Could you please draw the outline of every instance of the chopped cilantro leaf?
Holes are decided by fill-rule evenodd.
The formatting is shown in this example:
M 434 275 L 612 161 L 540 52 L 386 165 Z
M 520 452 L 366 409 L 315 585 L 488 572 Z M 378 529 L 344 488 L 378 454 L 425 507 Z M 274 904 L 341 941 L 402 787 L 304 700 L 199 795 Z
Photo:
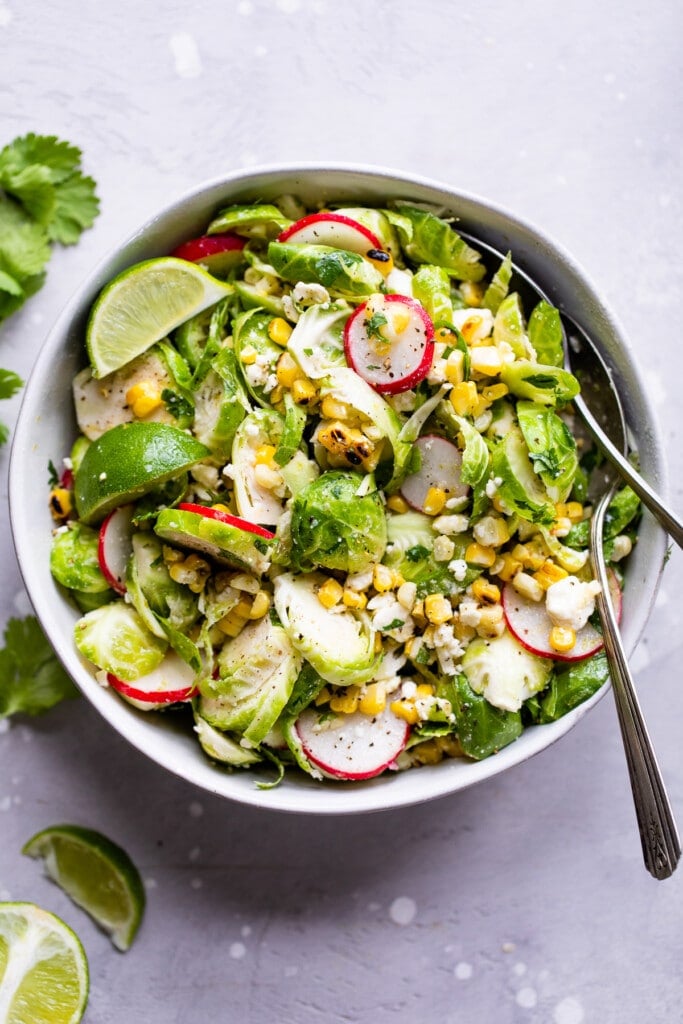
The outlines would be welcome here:
M 381 328 L 388 324 L 387 316 L 380 312 L 376 312 L 369 318 L 365 322 L 368 338 L 378 338 L 381 342 L 386 343 L 386 339 L 381 332 Z
M 33 715 L 44 712 L 64 699 L 77 697 L 77 690 L 55 656 L 36 619 L 30 616 L 24 619 L 10 619 L 6 626 L 4 635 L 5 645 L 0 651 L 0 719 L 18 713 Z

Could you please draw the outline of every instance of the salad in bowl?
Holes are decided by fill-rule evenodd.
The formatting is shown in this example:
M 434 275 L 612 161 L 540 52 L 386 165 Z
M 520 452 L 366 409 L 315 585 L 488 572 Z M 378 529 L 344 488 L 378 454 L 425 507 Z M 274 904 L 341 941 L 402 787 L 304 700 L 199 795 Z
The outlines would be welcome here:
M 544 300 L 525 310 L 515 287 L 510 255 L 492 268 L 442 211 L 416 201 L 305 203 L 294 194 L 227 203 L 195 233 L 164 254 L 129 265 L 101 290 L 87 316 L 87 364 L 72 379 L 78 435 L 55 472 L 49 499 L 54 521 L 49 570 L 79 611 L 72 642 L 98 682 L 147 714 L 179 715 L 212 763 L 252 773 L 261 787 L 293 771 L 321 780 L 353 782 L 455 760 L 472 763 L 493 757 L 536 725 L 555 722 L 593 696 L 609 678 L 593 603 L 598 589 L 587 558 L 591 506 L 587 484 L 597 456 L 577 431 L 571 405 L 580 385 L 563 367 L 563 332 L 557 309 Z M 623 565 L 635 541 L 639 502 L 625 487 L 611 506 L 605 538 L 615 605 L 620 608 Z

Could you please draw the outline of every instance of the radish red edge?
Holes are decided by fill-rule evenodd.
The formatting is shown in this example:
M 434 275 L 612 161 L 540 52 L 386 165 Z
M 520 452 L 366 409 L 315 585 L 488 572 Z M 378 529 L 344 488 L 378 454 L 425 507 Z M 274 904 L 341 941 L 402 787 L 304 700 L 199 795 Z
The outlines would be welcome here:
M 348 365 L 378 393 L 390 395 L 397 394 L 411 389 L 426 377 L 432 365 L 435 347 L 433 322 L 424 308 L 416 299 L 397 294 L 383 295 L 384 302 L 398 303 L 406 306 L 420 317 L 425 329 L 425 337 L 424 350 L 418 365 L 405 376 L 386 382 L 377 382 L 364 375 L 353 352 L 355 341 L 352 334 L 359 317 L 363 317 L 368 302 L 361 303 L 347 321 L 344 330 L 344 350 Z
M 131 521 L 133 510 L 133 505 L 123 505 L 110 512 L 101 524 L 98 539 L 98 560 L 100 568 L 109 586 L 121 595 L 126 594 L 127 590 L 125 579 L 126 566 L 132 550 L 131 536 L 132 532 Z
M 107 673 L 107 682 L 116 692 L 129 699 L 152 705 L 167 704 L 184 702 L 195 696 L 198 691 L 195 685 L 174 690 L 152 692 L 138 689 L 132 684 L 122 680 L 111 673 Z
M 320 753 L 316 754 L 311 748 L 311 738 L 302 734 L 301 715 L 294 725 L 304 753 L 308 760 L 326 776 L 330 778 L 346 781 L 362 781 L 372 779 L 387 770 L 398 770 L 396 759 L 405 748 L 410 734 L 410 726 L 396 717 L 392 715 L 396 729 L 395 743 L 391 745 L 391 753 L 389 757 L 383 756 L 381 762 L 363 771 L 357 772 L 349 771 L 335 767 L 325 760 Z M 350 728 L 359 713 L 344 717 L 344 724 Z M 366 750 L 362 752 L 359 756 L 371 757 Z M 358 740 L 354 736 L 349 742 L 348 747 Z M 362 718 L 368 719 L 369 715 Z
M 177 506 L 179 511 L 186 511 L 201 515 L 208 518 L 220 521 L 244 531 L 249 532 L 270 540 L 274 539 L 275 534 L 265 528 L 238 517 L 232 515 L 221 510 L 192 503 L 181 503 Z
M 319 225 L 323 226 L 327 223 L 339 224 L 354 230 L 364 237 L 370 248 L 383 251 L 383 245 L 375 234 L 357 221 L 345 215 L 332 213 L 318 213 L 308 215 L 298 220 L 279 235 L 277 241 L 281 243 L 288 242 L 296 244 L 296 235 L 300 232 L 312 227 Z
M 247 242 L 235 234 L 216 234 L 218 235 L 203 236 L 186 241 L 172 251 L 171 256 L 191 262 L 201 262 L 211 257 L 230 252 L 240 253 Z

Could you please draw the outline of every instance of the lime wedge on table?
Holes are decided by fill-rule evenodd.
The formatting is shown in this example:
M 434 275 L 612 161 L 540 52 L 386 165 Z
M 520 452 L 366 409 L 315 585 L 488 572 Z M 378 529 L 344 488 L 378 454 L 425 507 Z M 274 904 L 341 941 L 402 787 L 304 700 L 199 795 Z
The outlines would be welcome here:
M 123 952 L 130 947 L 141 921 L 145 904 L 145 892 L 139 872 L 125 851 L 99 832 L 73 825 L 62 825 L 49 828 L 37 834 L 25 844 L 21 852 L 33 858 L 43 858 L 46 872 L 67 894 L 76 904 L 85 910 L 110 937 L 115 947 Z
M 118 369 L 146 350 L 192 316 L 213 305 L 232 292 L 232 288 L 212 276 L 195 264 L 172 257 L 162 257 L 141 262 L 125 270 L 106 286 L 93 306 L 88 323 L 86 341 L 94 376 L 100 378 Z
M 89 979 L 86 955 L 78 938 L 59 918 L 31 903 L 0 903 L 0 1020 L 5 1024 L 77 1024 L 82 1018 L 88 996 Z
M 208 449 L 179 428 L 157 422 L 132 422 L 112 428 L 90 444 L 75 476 L 74 491 L 76 507 L 81 520 L 86 523 L 98 522 L 112 509 L 136 499 L 177 476 L 209 454 Z

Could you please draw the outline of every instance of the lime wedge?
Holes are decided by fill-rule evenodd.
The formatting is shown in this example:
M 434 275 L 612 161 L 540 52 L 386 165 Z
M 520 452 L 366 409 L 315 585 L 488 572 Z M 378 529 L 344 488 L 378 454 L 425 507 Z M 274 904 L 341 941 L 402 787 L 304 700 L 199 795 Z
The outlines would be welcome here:
M 192 465 L 209 455 L 209 450 L 188 434 L 174 426 L 155 422 L 133 422 L 114 427 L 90 444 L 75 476 L 74 491 L 76 507 L 81 520 L 88 524 L 101 520 L 112 509 L 132 501 L 179 475 Z
M 125 851 L 99 832 L 73 825 L 53 826 L 38 833 L 24 845 L 22 853 L 34 858 L 43 858 L 46 874 L 59 885 L 75 903 L 86 911 L 103 930 L 109 934 L 115 947 L 123 952 L 129 948 L 140 925 L 145 905 L 145 892 L 139 872 Z
M 93 306 L 88 323 L 86 341 L 94 376 L 100 378 L 118 369 L 146 350 L 188 319 L 232 293 L 232 287 L 214 278 L 196 264 L 172 257 L 162 257 L 141 262 L 125 270 L 106 286 Z
M 73 931 L 56 916 L 31 903 L 8 902 L 0 904 L 0 1019 L 6 1024 L 74 1024 L 81 1021 L 88 997 L 89 979 L 86 955 L 78 938 Z

